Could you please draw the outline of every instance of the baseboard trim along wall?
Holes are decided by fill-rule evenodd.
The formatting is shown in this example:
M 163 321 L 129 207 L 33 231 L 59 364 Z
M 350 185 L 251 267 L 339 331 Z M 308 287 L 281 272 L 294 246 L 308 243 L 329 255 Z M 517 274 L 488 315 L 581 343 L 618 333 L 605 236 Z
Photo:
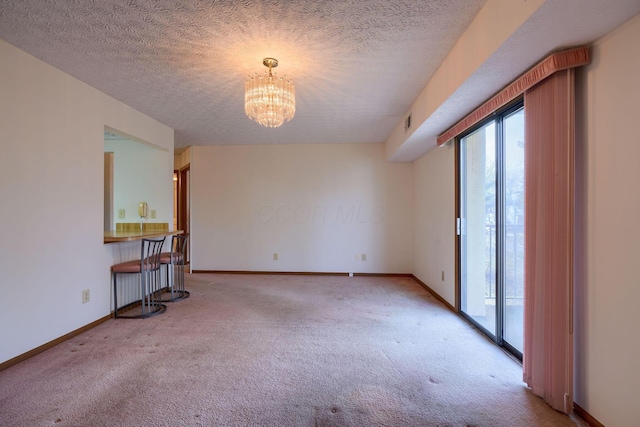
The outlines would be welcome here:
M 253 271 L 231 270 L 192 270 L 192 274 L 241 274 L 264 275 L 312 275 L 335 276 L 348 276 L 350 273 L 336 272 L 299 272 L 277 271 Z
M 307 275 L 330 276 L 348 276 L 351 274 L 347 272 L 306 272 L 284 271 L 254 271 L 232 270 L 192 270 L 192 274 L 244 274 L 267 275 Z M 412 274 L 404 273 L 350 273 L 354 276 L 373 277 L 409 277 L 416 279 Z
M 428 291 L 437 299 L 441 302 L 448 308 L 455 313 L 459 313 L 458 312 L 454 306 L 453 306 L 441 296 L 427 285 L 415 276 L 416 275 L 411 274 L 410 277 L 411 277 L 423 287 Z
M 584 409 L 574 402 L 574 412 L 579 416 L 588 424 L 592 427 L 605 427 L 604 425 L 597 420 L 590 414 Z
M 57 345 L 82 333 L 87 331 L 112 318 L 112 314 L 108 315 L 60 337 L 22 354 L 0 364 L 0 372 L 49 349 Z
M 402 277 L 413 278 L 413 274 L 397 273 L 353 273 L 354 276 L 373 277 Z

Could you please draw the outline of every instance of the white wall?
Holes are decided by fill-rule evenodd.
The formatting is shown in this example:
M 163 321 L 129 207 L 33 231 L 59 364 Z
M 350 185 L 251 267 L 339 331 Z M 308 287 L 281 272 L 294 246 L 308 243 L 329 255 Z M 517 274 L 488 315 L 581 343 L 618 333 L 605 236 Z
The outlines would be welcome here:
M 640 228 L 637 224 L 640 210 L 640 193 L 636 185 L 640 182 L 640 139 L 638 129 L 640 90 L 638 79 L 640 64 L 640 14 L 593 45 L 593 63 L 579 72 L 578 77 L 578 197 L 577 209 L 579 216 L 577 231 L 578 249 L 576 280 L 576 380 L 575 401 L 606 426 L 625 426 L 638 425 L 640 410 L 638 403 L 638 386 L 640 379 L 638 360 L 640 349 L 638 307 L 640 303 Z
M 132 258 L 139 254 L 139 246 L 131 244 L 103 245 L 103 138 L 105 125 L 167 149 L 165 156 L 150 167 L 159 180 L 167 183 L 166 192 L 158 197 L 158 210 L 172 212 L 172 196 L 173 130 L 163 125 L 10 45 L 0 39 L 0 127 L 2 134 L 0 145 L 0 269 L 0 362 L 4 362 L 109 314 L 111 297 L 109 268 L 112 263 Z M 90 289 L 91 301 L 85 305 L 80 302 L 83 289 Z
M 191 198 L 192 270 L 202 270 L 412 273 L 412 164 L 386 164 L 383 144 L 305 145 L 259 145 L 191 147 Z M 367 261 L 355 261 L 355 254 L 366 253 Z M 273 261 L 273 253 L 278 253 L 279 261 Z
M 414 275 L 437 293 L 453 306 L 456 306 L 455 295 L 455 152 L 452 143 L 448 145 L 431 150 L 414 163 L 414 240 L 413 255 Z M 444 270 L 444 281 L 441 279 Z

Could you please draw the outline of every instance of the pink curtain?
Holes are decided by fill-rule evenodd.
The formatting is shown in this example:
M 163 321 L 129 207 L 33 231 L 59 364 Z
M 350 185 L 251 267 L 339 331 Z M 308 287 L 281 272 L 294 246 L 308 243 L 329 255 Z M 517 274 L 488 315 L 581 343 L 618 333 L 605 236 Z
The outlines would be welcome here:
M 574 156 L 574 76 L 573 68 L 555 73 L 525 92 L 525 131 L 526 135 L 525 170 L 525 311 L 523 373 L 524 380 L 535 394 L 540 396 L 555 409 L 570 414 L 573 406 L 573 264 Z

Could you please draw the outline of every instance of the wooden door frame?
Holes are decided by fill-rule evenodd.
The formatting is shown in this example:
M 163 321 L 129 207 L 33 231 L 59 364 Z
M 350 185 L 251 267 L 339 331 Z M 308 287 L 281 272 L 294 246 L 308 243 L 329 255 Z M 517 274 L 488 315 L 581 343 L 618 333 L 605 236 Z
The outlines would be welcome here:
M 190 164 L 188 164 L 179 170 L 175 171 L 178 175 L 178 207 L 177 226 L 179 230 L 183 230 L 186 234 L 190 232 L 188 213 L 189 212 L 187 204 L 188 198 L 187 174 L 190 170 Z M 189 263 L 190 259 L 190 255 L 189 244 L 187 246 L 185 263 Z

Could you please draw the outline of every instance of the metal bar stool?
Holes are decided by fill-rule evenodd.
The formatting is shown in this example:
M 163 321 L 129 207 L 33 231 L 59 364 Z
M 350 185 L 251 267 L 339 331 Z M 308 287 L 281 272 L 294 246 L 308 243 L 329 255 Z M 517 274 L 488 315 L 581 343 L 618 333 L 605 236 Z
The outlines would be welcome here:
M 186 246 L 189 236 L 188 234 L 172 235 L 171 246 L 171 252 L 163 252 L 160 256 L 160 264 L 166 265 L 167 287 L 166 293 L 168 294 L 169 298 L 162 299 L 162 302 L 173 302 L 188 298 L 190 293 L 185 290 L 184 272 L 186 253 Z
M 162 313 L 166 310 L 166 306 L 161 303 L 160 290 L 160 256 L 165 238 L 156 240 L 150 239 L 142 239 L 141 244 L 141 255 L 140 259 L 113 265 L 111 269 L 114 287 L 114 317 L 131 318 L 143 318 Z M 117 278 L 119 274 L 140 274 L 140 299 L 129 303 L 120 308 L 118 307 Z M 119 310 L 125 312 L 139 304 L 141 308 L 140 314 L 129 315 L 123 316 L 118 314 Z

